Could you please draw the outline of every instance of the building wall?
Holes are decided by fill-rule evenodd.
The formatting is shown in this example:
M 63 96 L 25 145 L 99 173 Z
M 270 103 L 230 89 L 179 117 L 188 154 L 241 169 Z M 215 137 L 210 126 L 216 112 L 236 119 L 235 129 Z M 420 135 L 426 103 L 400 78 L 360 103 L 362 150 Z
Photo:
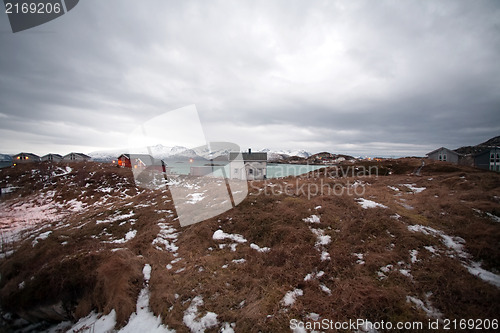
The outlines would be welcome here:
M 267 178 L 267 162 L 259 161 L 261 162 L 255 161 L 245 161 L 242 167 L 237 167 L 231 166 L 231 172 L 230 178 L 235 179 L 243 179 L 246 177 L 247 180 L 262 180 Z
M 62 157 L 52 154 L 48 154 L 50 155 L 45 155 L 41 157 L 41 161 L 58 162 L 60 162 L 62 159 Z
M 500 172 L 500 148 L 494 148 L 475 156 L 474 163 L 477 168 L 499 172 Z
M 459 160 L 459 155 L 452 151 L 444 148 L 440 148 L 442 149 L 437 150 L 431 154 L 428 155 L 429 158 L 433 160 L 440 161 L 444 161 L 457 164 Z

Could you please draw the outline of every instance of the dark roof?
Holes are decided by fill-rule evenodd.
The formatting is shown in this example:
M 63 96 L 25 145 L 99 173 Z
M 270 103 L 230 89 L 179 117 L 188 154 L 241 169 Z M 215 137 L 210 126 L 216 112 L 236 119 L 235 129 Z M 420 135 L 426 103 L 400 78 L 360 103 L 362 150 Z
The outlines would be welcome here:
M 240 153 L 243 160 L 244 161 L 267 161 L 267 153 L 260 153 L 262 152 L 256 153 L 246 153 L 230 152 L 229 159 L 230 161 L 237 160 L 241 160 L 240 155 Z
M 49 153 L 50 154 L 43 155 L 42 158 L 49 156 L 55 156 L 61 158 L 63 157 L 59 154 Z
M 446 150 L 446 151 L 459 156 L 463 155 L 461 154 L 460 154 L 454 151 L 444 147 L 440 147 L 440 148 L 434 150 L 426 154 L 426 155 L 430 155 L 442 149 Z
M 39 158 L 39 156 L 35 154 L 31 153 L 28 153 L 22 152 L 20 153 L 12 156 L 15 157 L 23 155 L 28 156 L 29 156 L 37 158 Z
M 495 152 L 500 152 L 500 147 L 487 147 L 489 148 L 484 148 L 484 150 L 473 155 L 474 158 L 485 154 L 489 154 L 492 150 L 495 150 Z
M 63 158 L 68 157 L 66 156 L 71 156 L 72 154 L 75 155 L 88 159 L 91 159 L 91 157 L 85 154 L 81 153 L 71 152 L 71 153 L 64 155 Z

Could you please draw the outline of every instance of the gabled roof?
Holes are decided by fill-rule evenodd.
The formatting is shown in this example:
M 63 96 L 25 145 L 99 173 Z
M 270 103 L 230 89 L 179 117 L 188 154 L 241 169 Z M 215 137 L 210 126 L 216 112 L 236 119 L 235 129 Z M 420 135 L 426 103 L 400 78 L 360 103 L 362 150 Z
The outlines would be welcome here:
M 63 158 L 62 157 L 60 154 L 48 153 L 50 154 L 43 155 L 42 158 L 50 156 L 54 156 L 59 158 Z
M 462 154 L 460 154 L 454 151 L 444 147 L 440 147 L 440 148 L 434 150 L 426 154 L 427 156 L 432 154 L 440 150 L 444 150 L 443 149 L 452 154 L 454 154 L 458 156 L 462 156 Z
M 39 158 L 39 156 L 35 154 L 31 153 L 22 152 L 20 153 L 19 153 L 15 155 L 13 155 L 13 157 L 22 156 L 20 155 L 35 157 L 35 158 Z
M 230 152 L 229 159 L 230 161 L 243 159 L 244 162 L 249 161 L 247 162 L 254 161 L 267 161 L 267 153 L 257 152 L 259 153 L 246 153 Z M 240 159 L 240 155 L 241 153 L 241 157 Z
M 71 152 L 71 153 L 64 155 L 63 158 L 64 158 L 68 157 L 72 155 L 76 155 L 86 159 L 91 159 L 91 157 L 85 154 L 81 153 Z

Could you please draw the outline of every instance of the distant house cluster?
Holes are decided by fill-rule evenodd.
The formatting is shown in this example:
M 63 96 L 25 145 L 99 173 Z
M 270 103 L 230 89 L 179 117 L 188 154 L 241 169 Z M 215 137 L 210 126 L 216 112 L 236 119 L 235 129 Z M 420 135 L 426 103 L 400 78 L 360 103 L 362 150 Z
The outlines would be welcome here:
M 56 154 L 50 153 L 43 156 L 39 156 L 32 153 L 22 152 L 15 155 L 10 155 L 0 154 L 0 168 L 14 166 L 18 164 L 34 163 L 39 162 L 78 162 L 87 161 L 91 159 L 91 157 L 82 153 L 77 153 L 73 152 L 63 156 Z
M 439 148 L 426 154 L 428 158 L 437 161 L 447 162 L 457 164 L 473 166 L 482 169 L 493 171 L 500 172 L 500 147 L 487 147 L 480 152 L 475 154 L 460 154 L 454 151 L 444 147 Z

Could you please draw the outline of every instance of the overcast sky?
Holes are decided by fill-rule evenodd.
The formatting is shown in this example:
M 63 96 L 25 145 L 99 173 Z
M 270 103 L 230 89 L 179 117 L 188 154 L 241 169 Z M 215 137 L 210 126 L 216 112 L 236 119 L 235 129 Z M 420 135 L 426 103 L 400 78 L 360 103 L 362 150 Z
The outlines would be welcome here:
M 85 0 L 60 18 L 35 28 L 12 34 L 6 13 L 0 13 L 0 152 L 66 153 L 73 151 L 88 152 L 110 148 L 126 147 L 128 136 L 138 125 L 166 112 L 194 104 L 198 111 L 207 141 L 233 141 L 244 149 L 304 149 L 311 152 L 327 151 L 355 155 L 385 156 L 422 155 L 440 146 L 452 148 L 477 144 L 500 134 L 500 1 L 275 1 L 167 1 Z M 178 124 L 185 129 L 190 124 Z

